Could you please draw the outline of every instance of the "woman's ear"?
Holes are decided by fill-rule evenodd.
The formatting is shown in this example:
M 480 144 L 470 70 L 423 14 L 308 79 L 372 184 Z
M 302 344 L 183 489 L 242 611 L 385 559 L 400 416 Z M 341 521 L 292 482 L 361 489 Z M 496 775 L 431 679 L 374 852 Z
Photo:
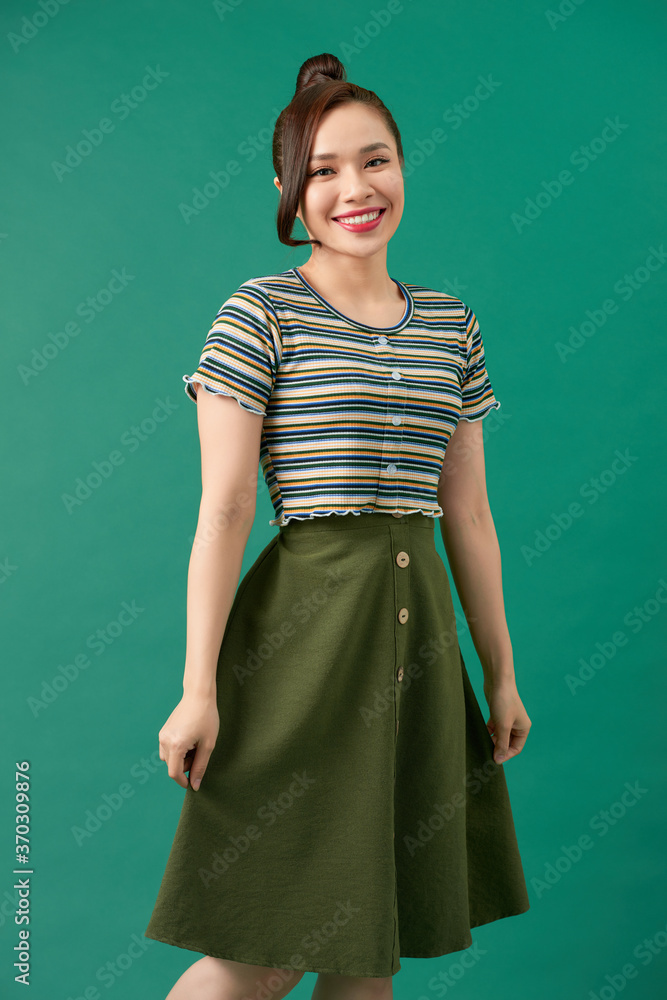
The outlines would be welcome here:
M 277 176 L 274 179 L 274 183 L 278 190 L 281 195 L 282 193 L 282 186 Z

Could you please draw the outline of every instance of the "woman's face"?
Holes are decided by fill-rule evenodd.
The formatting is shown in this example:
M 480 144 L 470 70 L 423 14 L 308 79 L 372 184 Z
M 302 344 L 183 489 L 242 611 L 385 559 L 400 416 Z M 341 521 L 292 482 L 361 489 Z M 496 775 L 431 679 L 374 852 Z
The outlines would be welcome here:
M 306 228 L 309 238 L 320 240 L 322 247 L 313 246 L 313 252 L 329 251 L 355 257 L 368 258 L 384 249 L 398 227 L 404 207 L 404 184 L 394 139 L 377 113 L 356 101 L 329 110 L 323 115 L 312 144 L 305 182 L 297 214 Z M 376 214 L 379 209 L 379 218 L 358 225 L 339 218 Z

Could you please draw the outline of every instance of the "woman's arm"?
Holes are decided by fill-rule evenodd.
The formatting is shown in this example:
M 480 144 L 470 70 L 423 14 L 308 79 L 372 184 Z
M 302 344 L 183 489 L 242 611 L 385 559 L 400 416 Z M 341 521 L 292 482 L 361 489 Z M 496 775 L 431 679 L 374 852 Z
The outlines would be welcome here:
M 484 457 L 482 420 L 472 421 L 460 420 L 447 446 L 438 489 L 438 501 L 443 511 L 440 524 L 443 541 L 456 588 L 484 674 L 484 691 L 492 714 L 486 726 L 496 741 L 495 759 L 500 762 L 502 749 L 510 757 L 522 750 L 531 724 L 516 690 L 513 654 L 506 618 L 503 598 L 500 550 L 487 495 Z
M 243 557 L 255 514 L 259 455 L 263 417 L 242 408 L 234 397 L 204 391 L 199 384 L 197 391 L 197 412 L 201 451 L 202 493 L 197 526 L 189 564 L 187 591 L 187 636 L 182 698 L 159 732 L 160 757 L 167 762 L 169 775 L 182 787 L 188 787 L 184 771 L 189 770 L 190 785 L 196 790 L 199 786 L 217 739 L 219 724 L 216 696 L 216 675 L 221 642 L 239 581 Z
M 215 677 L 221 642 L 239 581 L 243 557 L 255 514 L 260 443 L 263 417 L 241 408 L 234 397 L 203 391 L 200 386 L 197 393 L 197 411 L 201 451 L 202 491 L 198 521 L 189 564 L 187 602 L 187 638 L 183 688 L 185 694 L 206 695 L 215 694 Z
M 469 422 L 460 420 L 447 446 L 438 489 L 438 501 L 443 511 L 440 527 L 450 566 L 460 601 L 470 627 L 471 636 L 486 678 L 514 680 L 513 654 L 505 614 L 502 586 L 500 550 L 487 494 L 483 445 L 482 420 Z

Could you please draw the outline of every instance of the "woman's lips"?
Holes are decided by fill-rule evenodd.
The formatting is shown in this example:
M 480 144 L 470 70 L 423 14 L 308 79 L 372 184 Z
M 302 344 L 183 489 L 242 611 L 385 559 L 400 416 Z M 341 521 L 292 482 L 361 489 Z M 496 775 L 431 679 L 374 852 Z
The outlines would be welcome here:
M 380 223 L 387 209 L 381 209 L 379 215 L 376 219 L 363 223 L 354 225 L 350 223 L 343 218 L 336 218 L 332 220 L 343 228 L 352 232 L 359 232 L 359 233 L 371 230 L 377 227 Z M 368 213 L 359 213 L 361 215 Z

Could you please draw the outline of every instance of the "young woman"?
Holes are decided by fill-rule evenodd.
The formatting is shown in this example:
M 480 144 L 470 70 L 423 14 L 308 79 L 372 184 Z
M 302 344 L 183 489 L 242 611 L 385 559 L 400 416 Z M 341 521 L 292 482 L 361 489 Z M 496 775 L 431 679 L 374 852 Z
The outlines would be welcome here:
M 281 998 L 309 971 L 316 972 L 315 1000 L 352 1000 L 390 996 L 400 957 L 437 957 L 472 945 L 471 928 L 530 909 L 502 762 L 522 752 L 531 723 L 517 691 L 503 600 L 499 548 L 487 497 L 481 420 L 500 404 L 492 393 L 478 321 L 470 307 L 454 296 L 388 277 L 387 248 L 404 211 L 401 138 L 390 112 L 374 93 L 347 82 L 339 59 L 324 53 L 301 66 L 294 97 L 277 121 L 274 138 L 279 240 L 290 246 L 311 245 L 306 265 L 246 281 L 220 308 L 185 390 L 197 403 L 204 489 L 188 577 L 186 657 L 182 698 L 159 733 L 160 755 L 185 793 L 180 819 L 146 936 L 203 954 L 174 985 L 168 1000 L 237 1000 L 249 996 Z M 485 723 L 461 656 L 448 574 L 434 544 L 436 518 L 474 645 L 482 665 L 490 719 Z M 276 533 L 238 585 L 243 555 L 253 522 L 260 462 L 274 508 Z M 295 216 L 304 224 L 309 240 L 291 238 Z

